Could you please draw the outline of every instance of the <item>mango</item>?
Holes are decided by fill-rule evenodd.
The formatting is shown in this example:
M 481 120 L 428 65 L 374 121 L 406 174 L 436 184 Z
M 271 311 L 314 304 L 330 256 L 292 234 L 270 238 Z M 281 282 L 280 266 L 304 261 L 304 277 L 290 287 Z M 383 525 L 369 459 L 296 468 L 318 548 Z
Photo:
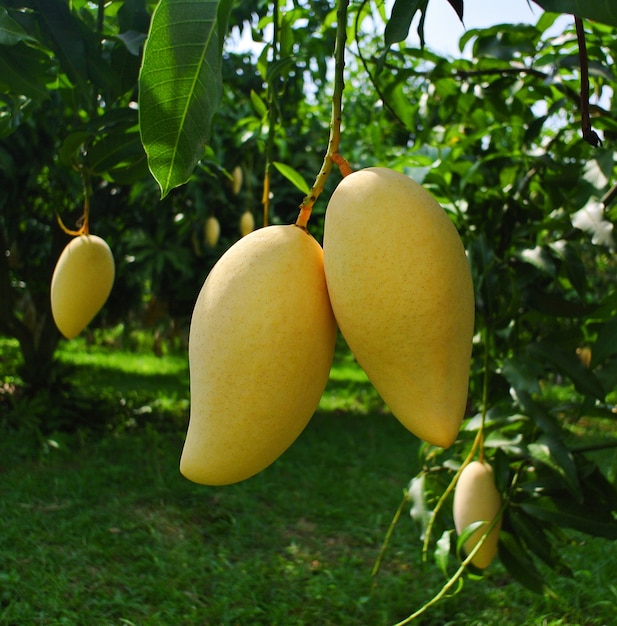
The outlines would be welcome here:
M 243 172 L 242 167 L 238 165 L 239 166 L 235 166 L 232 172 L 231 179 L 232 192 L 235 196 L 239 195 L 242 188 L 243 180 Z
M 255 221 L 252 213 L 247 210 L 241 216 L 239 225 L 240 229 L 241 236 L 244 237 L 250 233 L 255 230 Z
M 474 293 L 470 270 L 462 242 L 452 221 L 431 194 L 407 176 L 386 168 L 367 168 L 345 176 L 332 194 L 325 213 L 323 249 L 326 279 L 334 314 L 341 331 L 356 359 L 391 411 L 407 429 L 420 438 L 436 446 L 449 447 L 456 439 L 466 408 L 474 319 Z
M 487 463 L 479 461 L 473 461 L 464 468 L 455 487 L 453 506 L 453 513 L 456 531 L 459 535 L 471 524 L 475 522 L 485 522 L 467 540 L 464 544 L 464 550 L 468 554 L 472 551 L 502 506 L 502 498 L 496 486 L 492 467 Z M 471 561 L 474 566 L 481 569 L 488 567 L 497 553 L 499 535 L 501 527 L 501 517 L 497 522 Z
M 59 257 L 52 276 L 50 297 L 52 314 L 57 327 L 66 339 L 72 339 L 82 331 L 98 313 L 108 298 L 114 282 L 115 270 L 113 255 L 107 243 L 97 235 L 83 234 L 76 237 L 68 243 Z
M 215 216 L 209 216 L 206 220 L 204 227 L 204 236 L 205 242 L 208 247 L 212 248 L 216 247 L 219 240 L 221 229 L 220 224 L 218 220 Z
M 238 482 L 253 476 L 274 462 L 298 437 L 314 414 L 327 382 L 334 352 L 336 325 L 329 301 L 323 268 L 323 249 L 309 233 L 294 225 L 276 225 L 256 230 L 238 241 L 222 255 L 205 280 L 194 307 L 189 333 L 190 417 L 179 469 L 188 480 L 207 485 L 223 485 Z

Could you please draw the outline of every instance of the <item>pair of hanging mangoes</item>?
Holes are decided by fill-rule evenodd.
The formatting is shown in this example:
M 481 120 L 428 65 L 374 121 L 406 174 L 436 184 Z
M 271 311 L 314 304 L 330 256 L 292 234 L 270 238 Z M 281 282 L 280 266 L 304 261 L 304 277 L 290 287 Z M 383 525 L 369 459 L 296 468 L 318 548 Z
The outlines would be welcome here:
M 208 485 L 224 485 L 247 479 L 270 465 L 294 442 L 313 416 L 328 380 L 334 353 L 337 325 L 361 367 L 392 412 L 409 431 L 431 444 L 448 448 L 456 439 L 465 412 L 474 325 L 474 290 L 464 247 L 452 222 L 432 195 L 409 177 L 388 168 L 367 168 L 345 176 L 328 203 L 325 215 L 323 249 L 306 230 L 294 225 L 271 226 L 257 230 L 240 240 L 223 255 L 207 277 L 194 308 L 189 337 L 191 412 L 179 469 L 189 480 Z M 453 514 L 458 534 L 475 522 L 483 522 L 464 543 L 475 567 L 486 568 L 497 553 L 500 519 L 482 539 L 501 506 L 501 497 L 495 485 L 492 468 L 482 460 L 466 465 L 456 485 Z
M 189 347 L 191 405 L 189 425 L 180 463 L 181 472 L 190 480 L 207 485 L 230 484 L 249 478 L 270 465 L 293 443 L 313 416 L 328 380 L 334 352 L 337 325 L 358 362 L 393 414 L 414 434 L 432 444 L 448 448 L 456 439 L 466 407 L 474 320 L 474 294 L 470 270 L 460 237 L 448 215 L 428 191 L 405 175 L 387 168 L 367 168 L 345 176 L 332 194 L 325 215 L 323 248 L 306 230 L 295 225 L 275 225 L 256 230 L 233 245 L 212 268 L 198 296 L 191 321 Z

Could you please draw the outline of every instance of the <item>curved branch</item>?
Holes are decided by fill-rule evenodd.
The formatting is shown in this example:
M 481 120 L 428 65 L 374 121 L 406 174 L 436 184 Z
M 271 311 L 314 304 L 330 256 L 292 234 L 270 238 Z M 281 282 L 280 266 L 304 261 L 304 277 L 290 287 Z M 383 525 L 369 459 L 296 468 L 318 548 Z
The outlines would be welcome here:
M 583 139 L 588 143 L 594 147 L 602 146 L 602 142 L 599 136 L 591 127 L 589 108 L 589 82 L 588 59 L 584 27 L 582 18 L 574 16 L 579 50 L 580 68 L 580 98 L 581 120 L 581 128 Z

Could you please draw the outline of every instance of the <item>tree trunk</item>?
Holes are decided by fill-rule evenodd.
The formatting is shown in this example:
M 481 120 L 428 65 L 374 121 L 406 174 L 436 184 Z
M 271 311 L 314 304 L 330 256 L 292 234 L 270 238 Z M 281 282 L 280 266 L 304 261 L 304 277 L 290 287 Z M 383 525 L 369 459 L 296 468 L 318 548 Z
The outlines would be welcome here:
M 37 293 L 28 285 L 12 280 L 11 264 L 15 262 L 4 227 L 0 223 L 0 309 L 0 333 L 18 340 L 23 358 L 20 374 L 26 386 L 26 393 L 34 393 L 50 384 L 52 371 L 55 363 L 54 356 L 60 336 L 52 317 L 48 288 Z M 49 286 L 55 262 L 65 242 L 54 232 L 51 258 L 49 262 Z

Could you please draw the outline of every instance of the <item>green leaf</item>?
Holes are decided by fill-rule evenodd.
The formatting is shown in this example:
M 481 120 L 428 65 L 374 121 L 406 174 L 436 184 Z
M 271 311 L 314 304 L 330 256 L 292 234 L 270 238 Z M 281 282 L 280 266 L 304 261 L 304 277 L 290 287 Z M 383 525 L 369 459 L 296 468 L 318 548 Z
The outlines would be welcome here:
M 161 0 L 153 15 L 149 34 L 144 49 L 144 58 L 139 79 L 139 106 L 141 138 L 148 158 L 149 167 L 161 190 L 161 197 L 165 197 L 174 188 L 188 181 L 210 138 L 212 120 L 222 94 L 222 46 L 232 0 Z
M 407 38 L 412 21 L 415 15 L 418 10 L 423 11 L 426 9 L 427 0 L 395 0 L 390 18 L 386 26 L 385 33 L 385 43 L 388 48 L 395 43 L 403 41 Z
M 508 520 L 518 539 L 522 541 L 533 555 L 541 560 L 561 575 L 569 576 L 573 575 L 571 570 L 560 556 L 559 551 L 554 549 L 551 539 L 546 530 L 546 525 L 540 523 L 516 508 L 511 507 L 508 514 Z
M 584 395 L 589 395 L 600 400 L 604 399 L 606 393 L 601 382 L 590 370 L 583 366 L 577 357 L 574 351 L 567 352 L 559 345 L 548 340 L 534 343 L 529 345 L 528 349 L 530 353 L 544 359 L 553 365 L 558 371 L 572 380 L 577 390 Z
M 547 466 L 559 475 L 565 482 L 572 495 L 576 498 L 578 502 L 582 502 L 583 496 L 574 459 L 567 447 L 557 438 L 544 435 L 536 441 L 529 444 L 528 449 L 533 459 Z
M 519 506 L 528 514 L 537 519 L 553 523 L 558 526 L 580 531 L 590 535 L 612 539 L 617 539 L 617 523 L 609 511 L 597 509 L 587 503 L 579 505 L 554 498 L 539 498 L 533 503 L 523 503 Z
M 257 114 L 260 118 L 264 118 L 267 114 L 268 111 L 267 106 L 261 97 L 253 90 L 251 90 L 250 96 L 252 104 Z
M 475 543 L 477 543 L 479 539 L 486 530 L 487 526 L 491 520 L 479 520 L 469 524 L 467 527 L 465 527 L 457 539 L 456 548 L 457 555 L 461 556 L 464 550 L 464 545 L 478 530 L 482 531 L 478 534 L 478 538 Z
M 522 389 L 514 389 L 515 396 L 523 412 L 533 420 L 543 432 L 559 437 L 561 436 L 562 428 L 553 415 L 550 414 L 543 406 L 536 402 L 530 393 Z
M 71 11 L 68 3 L 63 0 L 44 0 L 37 3 L 37 8 L 42 31 L 50 41 L 62 69 L 67 75 L 73 84 L 77 85 L 86 92 L 89 75 L 87 47 L 87 38 L 91 39 L 94 45 L 94 32 L 83 29 L 80 22 Z
M 602 364 L 608 358 L 617 354 L 617 320 L 611 320 L 599 326 L 597 338 L 592 347 L 592 368 Z
M 279 162 L 273 162 L 273 164 L 280 173 L 291 182 L 298 189 L 305 194 L 310 194 L 310 188 L 300 173 L 289 165 Z
M 558 13 L 568 13 L 612 25 L 617 26 L 617 4 L 609 0 L 533 0 L 546 11 Z
M 48 98 L 47 84 L 51 79 L 52 62 L 46 54 L 22 43 L 0 49 L 0 91 L 17 95 L 23 95 L 36 100 L 42 100 Z
M 19 24 L 12 19 L 6 9 L 0 6 L 0 45 L 14 45 L 22 41 L 35 41 L 33 37 L 28 34 Z
M 85 163 L 92 174 L 104 176 L 113 169 L 127 167 L 142 160 L 144 155 L 142 146 L 137 131 L 127 132 L 119 130 L 110 133 L 96 142 L 88 149 Z
M 451 529 L 443 532 L 442 536 L 437 540 L 434 552 L 435 563 L 440 570 L 447 579 L 449 577 L 447 569 L 451 546 L 451 536 L 454 531 Z
M 529 554 L 522 544 L 511 534 L 502 530 L 498 547 L 499 556 L 501 561 L 510 574 L 521 584 L 536 593 L 547 593 L 549 590 L 545 583 L 541 574 L 538 570 Z
M 84 145 L 91 137 L 91 133 L 88 131 L 75 131 L 66 136 L 62 144 L 58 153 L 59 160 L 62 165 L 68 168 L 73 168 L 79 163 L 79 159 Z

